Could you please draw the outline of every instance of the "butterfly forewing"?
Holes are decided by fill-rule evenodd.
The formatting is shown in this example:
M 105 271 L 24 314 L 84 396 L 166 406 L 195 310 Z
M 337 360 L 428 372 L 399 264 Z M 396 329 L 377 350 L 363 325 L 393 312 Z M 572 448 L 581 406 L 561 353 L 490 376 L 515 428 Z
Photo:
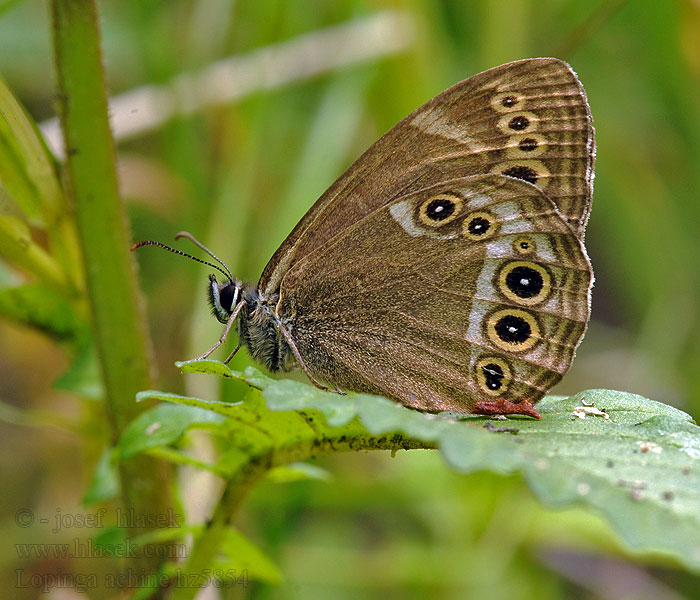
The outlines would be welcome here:
M 269 295 L 276 292 L 285 273 L 299 260 L 322 247 L 348 227 L 410 190 L 465 176 L 493 173 L 520 179 L 538 186 L 551 199 L 578 237 L 582 237 L 591 204 L 594 152 L 593 129 L 585 93 L 575 74 L 567 64 L 556 59 L 530 59 L 506 64 L 486 71 L 453 86 L 419 108 L 389 131 L 363 154 L 317 201 L 274 255 L 264 271 L 259 284 L 259 289 Z

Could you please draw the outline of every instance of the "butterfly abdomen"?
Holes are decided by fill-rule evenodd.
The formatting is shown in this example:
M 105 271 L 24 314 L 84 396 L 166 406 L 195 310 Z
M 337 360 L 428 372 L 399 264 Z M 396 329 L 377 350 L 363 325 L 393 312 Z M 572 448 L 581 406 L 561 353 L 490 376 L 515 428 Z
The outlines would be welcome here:
M 275 303 L 264 297 L 255 289 L 248 289 L 244 294 L 246 305 L 239 318 L 239 338 L 247 347 L 251 356 L 257 361 L 262 364 L 271 372 L 288 371 L 296 368 L 296 361 L 289 346 L 280 333 L 275 317 L 273 308 Z

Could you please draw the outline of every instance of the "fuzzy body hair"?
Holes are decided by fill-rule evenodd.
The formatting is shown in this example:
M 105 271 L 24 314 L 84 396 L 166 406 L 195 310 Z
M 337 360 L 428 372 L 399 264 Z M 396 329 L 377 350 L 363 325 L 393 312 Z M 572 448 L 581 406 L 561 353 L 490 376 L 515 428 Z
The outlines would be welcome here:
M 275 314 L 276 297 L 268 299 L 261 295 L 257 289 L 251 287 L 246 289 L 243 296 L 246 304 L 239 316 L 238 323 L 239 340 L 247 347 L 250 354 L 255 360 L 263 364 L 270 372 L 289 371 L 298 367 L 297 362 L 290 347 L 280 332 L 278 319 Z

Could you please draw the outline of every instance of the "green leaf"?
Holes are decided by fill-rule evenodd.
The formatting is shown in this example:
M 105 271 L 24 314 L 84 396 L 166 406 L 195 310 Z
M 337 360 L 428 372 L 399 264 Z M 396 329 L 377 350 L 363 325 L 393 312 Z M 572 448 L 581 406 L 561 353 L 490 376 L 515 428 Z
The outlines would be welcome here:
M 5 13 L 10 11 L 16 5 L 24 0 L 5 0 L 2 2 L 0 2 L 0 15 L 4 15 Z
M 0 289 L 0 315 L 22 324 L 28 325 L 46 333 L 56 340 L 85 344 L 89 338 L 89 325 L 83 316 L 79 314 L 72 304 L 50 287 L 40 284 L 27 285 Z
M 220 547 L 220 551 L 224 554 L 224 558 L 217 559 L 215 563 L 214 574 L 224 574 L 224 582 L 227 574 L 233 579 L 243 582 L 240 578 L 246 575 L 251 579 L 278 585 L 282 582 L 282 575 L 277 566 L 255 545 L 238 531 L 230 526 L 227 531 Z
M 262 550 L 239 531 L 232 527 L 227 527 L 220 544 L 218 557 L 202 572 L 186 573 L 182 571 L 183 565 L 172 562 L 165 564 L 161 573 L 176 578 L 185 577 L 180 581 L 205 583 L 209 580 L 214 581 L 215 587 L 247 587 L 251 579 L 277 585 L 282 582 L 282 575 L 278 567 Z M 160 529 L 140 535 L 131 541 L 138 546 L 181 540 L 185 535 L 192 534 L 196 540 L 202 533 L 202 525 L 186 525 Z M 139 598 L 151 598 L 146 592 L 135 596 Z M 107 542 L 114 543 L 111 537 Z
M 5 242 L 3 253 L 21 266 L 40 276 L 43 269 L 45 280 L 59 285 L 66 291 L 72 294 L 81 289 L 83 276 L 81 259 L 73 222 L 52 156 L 47 149 L 35 124 L 8 88 L 4 80 L 0 76 L 0 215 L 15 217 L 45 231 L 50 256 L 62 267 L 63 273 L 54 273 L 54 267 L 33 247 L 32 252 L 25 254 Z M 53 277 L 48 280 L 45 275 Z
M 125 527 L 121 527 L 117 525 L 112 525 L 96 531 L 93 537 L 95 544 L 101 546 L 124 544 L 127 540 L 126 529 Z
M 225 364 L 219 361 L 213 360 L 201 360 L 194 362 L 188 362 L 182 361 L 174 364 L 182 370 L 182 372 L 215 374 L 223 377 L 241 379 L 242 373 L 232 370 Z
M 227 477 L 229 473 L 224 464 L 221 468 L 218 464 L 211 464 L 196 458 L 190 455 L 170 447 L 160 445 L 156 447 L 147 449 L 150 456 L 161 458 L 174 464 L 183 465 L 204 469 L 212 472 L 223 477 Z
M 83 498 L 83 505 L 88 506 L 93 504 L 110 500 L 116 497 L 120 491 L 119 477 L 116 462 L 117 455 L 114 447 L 106 447 L 98 461 L 89 486 Z
M 633 548 L 672 554 L 689 568 L 700 569 L 700 458 L 700 430 L 686 413 L 636 395 L 600 390 L 587 391 L 565 400 L 545 399 L 537 406 L 543 416 L 542 422 L 521 418 L 509 420 L 505 431 L 497 431 L 504 422 L 466 416 L 471 423 L 489 423 L 493 432 L 388 405 L 386 400 L 362 395 L 351 397 L 345 407 L 338 398 L 296 382 L 280 381 L 265 388 L 263 394 L 271 410 L 314 407 L 338 424 L 348 418 L 348 405 L 366 428 L 376 435 L 396 430 L 420 439 L 436 441 L 448 464 L 462 472 L 489 470 L 500 473 L 522 472 L 532 490 L 543 503 L 558 506 L 576 504 L 586 505 L 604 514 L 625 541 Z M 599 416 L 583 413 L 582 400 L 606 411 Z
M 231 403 L 203 400 L 193 397 L 186 397 L 175 394 L 150 390 L 146 390 L 138 393 L 135 399 L 139 402 L 149 399 L 153 399 L 165 401 L 212 411 L 224 416 L 230 416 L 235 414 L 234 407 L 240 406 L 243 403 Z
M 79 434 L 84 433 L 81 423 L 73 419 L 67 418 L 62 414 L 57 412 L 38 409 L 32 409 L 20 408 L 9 403 L 0 400 L 0 421 L 15 425 L 31 427 L 53 427 Z
M 57 262 L 43 248 L 33 241 L 30 230 L 26 223 L 17 217 L 10 215 L 0 215 L 0 254 L 9 261 L 33 274 L 43 282 L 56 288 L 69 295 L 73 293 L 72 288 L 68 282 L 65 273 Z
M 268 473 L 266 477 L 269 481 L 276 483 L 286 483 L 303 480 L 313 479 L 317 480 L 328 481 L 332 479 L 332 474 L 327 470 L 312 464 L 301 462 L 296 462 L 288 465 L 281 466 L 271 469 Z
M 201 524 L 193 524 L 181 523 L 181 514 L 173 512 L 171 517 L 170 513 L 161 517 L 171 519 L 171 525 L 154 529 L 139 535 L 132 538 L 133 543 L 142 546 L 149 544 L 160 544 L 178 541 L 185 542 L 186 536 L 191 535 L 196 536 L 200 534 L 203 528 Z
M 0 182 L 17 208 L 28 220 L 36 225 L 43 225 L 43 219 L 40 200 L 37 190 L 30 177 L 28 170 L 28 165 L 22 152 L 16 130 L 11 125 L 23 124 L 22 130 L 28 126 L 25 120 L 16 119 L 18 115 L 23 115 L 20 107 L 10 93 L 2 79 L 0 80 Z M 7 106 L 15 109 L 10 115 L 4 111 Z
M 161 404 L 141 414 L 126 427 L 119 443 L 119 447 L 122 458 L 129 458 L 146 450 L 178 441 L 186 430 L 195 425 L 220 422 L 224 419 L 216 413 L 193 406 L 188 406 L 180 404 Z
M 68 370 L 56 379 L 53 385 L 57 389 L 73 392 L 91 400 L 101 400 L 104 396 L 104 388 L 94 345 L 89 343 L 78 349 Z
M 321 391 L 309 385 L 289 380 L 273 381 L 250 367 L 240 379 L 262 388 L 262 395 L 271 411 L 296 411 L 304 416 L 318 410 L 332 427 L 346 426 L 356 420 L 375 437 L 399 432 L 415 439 L 437 444 L 448 465 L 461 472 L 487 470 L 503 474 L 520 472 L 538 499 L 549 506 L 582 505 L 602 513 L 629 546 L 640 551 L 662 553 L 673 557 L 688 568 L 700 571 L 700 455 L 700 429 L 685 412 L 636 395 L 605 390 L 589 390 L 568 398 L 546 398 L 537 405 L 544 418 L 538 421 L 524 417 L 514 417 L 506 421 L 471 415 L 442 414 L 432 415 L 410 410 L 384 398 L 363 394 L 339 395 Z M 186 400 L 221 412 L 220 403 Z M 220 366 L 198 365 L 202 372 L 220 372 Z M 235 407 L 238 418 L 245 407 Z
M 4 80 L 0 77 L 0 180 L 26 217 L 30 220 L 51 224 L 65 209 L 63 197 L 54 166 L 34 124 L 21 105 L 9 90 Z

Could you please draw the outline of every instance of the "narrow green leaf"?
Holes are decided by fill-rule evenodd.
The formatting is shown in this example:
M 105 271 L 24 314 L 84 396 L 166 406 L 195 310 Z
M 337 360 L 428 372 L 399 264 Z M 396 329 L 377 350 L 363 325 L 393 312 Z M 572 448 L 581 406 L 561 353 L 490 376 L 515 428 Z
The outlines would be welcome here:
M 229 475 L 229 471 L 225 468 L 221 468 L 216 464 L 211 464 L 197 459 L 185 453 L 166 446 L 158 446 L 146 450 L 150 456 L 160 458 L 175 464 L 203 469 L 225 478 Z
M 8 196 L 22 215 L 35 225 L 41 226 L 45 225 L 41 207 L 41 202 L 37 190 L 29 176 L 26 162 L 22 156 L 18 142 L 8 122 L 7 114 L 4 109 L 7 105 L 7 100 L 9 93 L 2 79 L 0 77 L 0 181 Z
M 50 224 L 61 214 L 65 212 L 65 204 L 62 192 L 53 163 L 39 135 L 38 130 L 21 105 L 10 91 L 4 80 L 0 76 L 0 180 L 20 206 L 24 214 L 31 219 L 39 219 L 45 224 Z
M 69 211 L 53 160 L 46 147 L 35 124 L 7 87 L 5 81 L 0 77 L 0 193 L 1 199 L 0 214 L 20 217 L 33 225 L 41 228 L 46 232 L 49 252 L 61 266 L 71 286 L 70 292 L 83 288 L 83 269 L 73 220 L 69 216 Z
M 0 215 L 0 255 L 5 257 L 9 261 L 33 274 L 43 282 L 62 291 L 68 295 L 72 295 L 72 288 L 67 281 L 65 274 L 59 264 L 40 246 L 33 241 L 29 227 L 19 218 L 9 215 Z

